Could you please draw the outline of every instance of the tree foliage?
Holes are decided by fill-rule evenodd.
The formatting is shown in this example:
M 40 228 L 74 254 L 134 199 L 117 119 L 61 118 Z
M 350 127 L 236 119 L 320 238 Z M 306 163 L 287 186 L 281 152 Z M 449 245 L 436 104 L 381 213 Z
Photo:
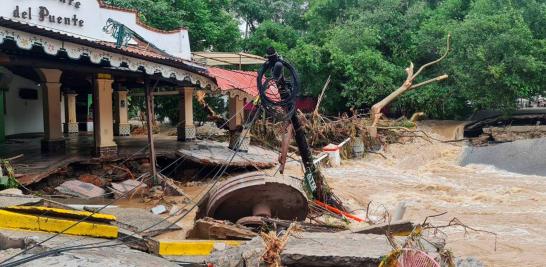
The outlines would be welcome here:
M 290 28 L 299 35 L 293 48 L 294 38 L 279 38 L 271 24 L 266 22 L 257 27 L 246 46 L 250 51 L 259 52 L 269 43 L 283 51 L 286 58 L 296 64 L 301 75 L 305 94 L 317 96 L 327 78 L 331 74 L 332 82 L 324 108 L 329 112 L 342 111 L 350 107 L 366 109 L 399 87 L 405 78 L 404 70 L 412 61 L 418 66 L 433 60 L 443 53 L 448 32 L 453 34 L 453 48 L 448 59 L 433 68 L 420 79 L 424 80 L 443 73 L 449 74 L 451 79 L 409 93 L 393 104 L 390 111 L 402 114 L 423 111 L 433 118 L 462 118 L 475 110 L 494 108 L 505 110 L 514 109 L 516 98 L 533 96 L 544 92 L 545 62 L 546 2 L 539 0 L 315 0 L 299 6 L 292 14 L 300 13 L 303 23 L 295 25 L 279 19 L 277 29 Z M 267 28 L 265 37 L 261 27 Z
M 404 70 L 412 62 L 418 67 L 437 58 L 445 51 L 445 40 L 449 32 L 453 37 L 452 51 L 446 60 L 427 71 L 420 79 L 425 80 L 445 73 L 451 75 L 448 80 L 410 92 L 392 105 L 391 112 L 410 115 L 416 111 L 424 111 L 432 118 L 462 118 L 476 110 L 493 108 L 505 110 L 514 109 L 516 98 L 533 96 L 545 92 L 546 74 L 546 4 L 544 0 L 291 0 L 284 1 L 266 0 L 215 1 L 193 0 L 108 0 L 112 4 L 139 8 L 143 20 L 153 26 L 169 29 L 183 25 L 189 29 L 193 50 L 212 48 L 219 51 L 235 51 L 242 49 L 263 56 L 267 47 L 273 46 L 287 59 L 296 65 L 302 79 L 302 90 L 305 95 L 317 96 L 328 77 L 333 78 L 323 106 L 325 111 L 332 113 L 346 110 L 351 107 L 367 109 L 401 85 L 405 78 Z M 248 25 L 249 35 L 242 41 L 238 22 Z

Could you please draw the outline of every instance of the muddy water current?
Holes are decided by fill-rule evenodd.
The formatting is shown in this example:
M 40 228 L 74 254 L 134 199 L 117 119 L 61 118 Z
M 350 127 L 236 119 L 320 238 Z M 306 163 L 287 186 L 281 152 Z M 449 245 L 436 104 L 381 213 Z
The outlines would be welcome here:
M 458 166 L 464 144 L 429 143 L 423 140 L 417 140 L 409 144 L 389 146 L 383 153 L 386 159 L 377 155 L 373 155 L 358 161 L 346 161 L 341 168 L 324 170 L 334 191 L 354 207 L 366 207 L 371 200 L 376 214 L 381 213 L 381 209 L 394 210 L 398 203 L 404 201 L 408 207 L 405 219 L 421 223 L 427 216 L 447 212 L 447 214 L 430 220 L 435 225 L 447 224 L 452 218 L 457 218 L 468 226 L 497 233 L 497 238 L 490 234 L 470 231 L 466 232 L 460 227 L 450 228 L 442 230 L 447 234 L 447 246 L 458 256 L 473 256 L 484 262 L 488 266 L 546 266 L 546 177 L 523 175 L 500 170 L 488 165 L 469 165 L 464 167 Z

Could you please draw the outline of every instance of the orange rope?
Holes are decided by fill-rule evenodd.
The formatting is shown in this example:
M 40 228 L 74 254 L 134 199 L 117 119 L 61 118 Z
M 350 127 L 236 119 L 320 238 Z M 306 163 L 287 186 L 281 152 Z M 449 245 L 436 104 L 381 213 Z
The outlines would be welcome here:
M 354 220 L 358 222 L 364 222 L 366 221 L 362 219 L 355 216 L 351 214 L 340 210 L 336 208 L 321 202 L 317 200 L 314 200 L 315 204 L 337 214 L 341 215 Z

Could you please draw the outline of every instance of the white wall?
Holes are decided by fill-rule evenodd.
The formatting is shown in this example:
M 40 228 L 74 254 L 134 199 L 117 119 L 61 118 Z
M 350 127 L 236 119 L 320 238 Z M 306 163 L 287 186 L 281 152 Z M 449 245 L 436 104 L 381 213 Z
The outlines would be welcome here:
M 189 37 L 188 31 L 184 29 L 174 32 L 160 32 L 148 29 L 138 24 L 136 15 L 134 13 L 106 8 L 100 8 L 99 4 L 97 0 L 76 0 L 71 3 L 81 2 L 78 9 L 73 5 L 69 5 L 58 0 L 1 0 L 0 17 L 8 19 L 20 21 L 32 25 L 36 25 L 82 38 L 111 42 L 115 41 L 113 37 L 103 31 L 103 27 L 105 26 L 108 19 L 111 18 L 125 25 L 136 32 L 148 41 L 170 54 L 187 60 L 191 60 L 191 55 Z M 83 26 L 68 25 L 49 22 L 49 17 L 43 21 L 39 21 L 39 14 L 41 5 L 47 8 L 50 14 L 55 17 L 70 18 L 74 16 L 79 20 L 83 20 Z M 31 17 L 22 18 L 22 12 L 28 13 L 29 7 L 32 15 Z M 19 18 L 13 17 L 17 6 L 19 6 Z
M 15 75 L 13 79 L 9 85 L 9 89 L 6 93 L 6 103 L 7 113 L 5 117 L 5 125 L 6 135 L 11 135 L 25 133 L 40 133 L 44 132 L 43 113 L 43 105 L 42 90 L 32 81 Z M 19 88 L 38 89 L 38 100 L 24 100 L 19 97 Z

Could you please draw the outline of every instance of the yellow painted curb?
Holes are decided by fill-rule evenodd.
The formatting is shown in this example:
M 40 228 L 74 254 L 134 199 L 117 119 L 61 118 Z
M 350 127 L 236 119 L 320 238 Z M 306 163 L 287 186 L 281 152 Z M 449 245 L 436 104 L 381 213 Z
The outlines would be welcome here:
M 78 211 L 61 209 L 45 207 L 31 206 L 15 206 L 11 207 L 3 208 L 6 210 L 21 213 L 28 213 L 45 215 L 49 216 L 53 216 L 68 217 L 77 218 L 81 219 L 89 217 L 89 219 L 94 219 L 108 221 L 116 221 L 117 218 L 113 215 L 96 213 L 94 215 L 92 212 L 82 211 Z
M 237 247 L 241 245 L 242 241 L 225 241 L 205 240 L 201 241 L 197 240 L 183 240 L 181 241 L 158 241 L 159 245 L 159 249 L 158 254 L 162 256 L 207 256 L 211 254 L 216 243 L 217 244 L 224 244 L 229 247 Z
M 23 214 L 4 210 L 0 210 L 0 228 L 4 228 L 21 229 L 35 231 L 41 231 L 59 233 L 75 224 L 77 221 L 28 214 Z M 82 236 L 87 236 L 103 238 L 109 238 L 113 239 L 118 237 L 118 228 L 115 226 L 105 224 L 85 222 L 81 222 L 63 233 L 68 234 Z

